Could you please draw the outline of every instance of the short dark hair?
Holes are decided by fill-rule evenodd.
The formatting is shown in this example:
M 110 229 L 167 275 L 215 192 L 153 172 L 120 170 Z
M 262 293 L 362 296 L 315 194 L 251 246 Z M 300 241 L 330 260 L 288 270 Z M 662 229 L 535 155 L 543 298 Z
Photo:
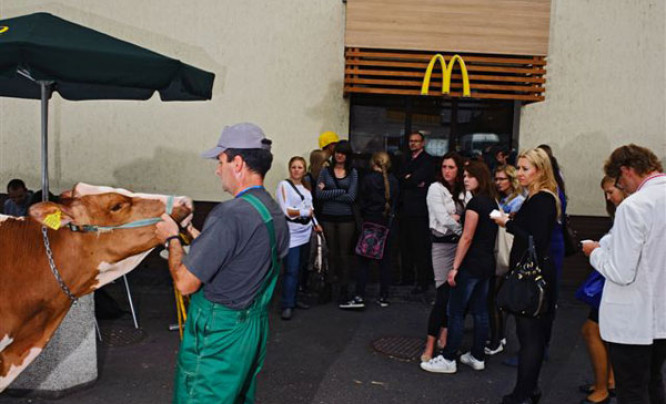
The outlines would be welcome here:
M 11 179 L 7 185 L 7 191 L 11 190 L 26 189 L 28 189 L 27 188 L 23 180 L 19 179 Z
M 638 175 L 644 175 L 653 171 L 663 172 L 663 168 L 661 163 L 657 157 L 650 149 L 633 144 L 629 144 L 615 149 L 605 163 L 604 168 L 605 174 L 612 178 L 618 178 L 621 172 L 620 167 L 624 166 L 634 169 Z
M 263 178 L 270 169 L 273 161 L 273 155 L 268 149 L 237 149 L 229 148 L 224 151 L 227 157 L 227 162 L 231 162 L 236 156 L 240 156 L 247 165 L 250 171 L 252 171 L 258 174 Z
M 408 137 L 408 138 L 414 135 L 417 135 L 421 137 L 421 141 L 425 141 L 425 137 L 424 134 L 418 131 L 413 131 L 415 132 L 410 133 Z

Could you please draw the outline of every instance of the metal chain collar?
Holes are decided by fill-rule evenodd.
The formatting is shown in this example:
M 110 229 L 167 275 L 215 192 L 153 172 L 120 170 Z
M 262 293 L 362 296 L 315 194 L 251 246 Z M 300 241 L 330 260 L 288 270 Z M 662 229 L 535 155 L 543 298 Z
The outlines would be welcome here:
M 55 264 L 52 251 L 50 247 L 50 243 L 48 237 L 46 225 L 41 227 L 42 232 L 44 244 L 50 268 L 53 274 L 61 289 L 69 298 L 73 303 L 77 303 L 78 297 L 74 296 L 68 287 L 63 280 Z

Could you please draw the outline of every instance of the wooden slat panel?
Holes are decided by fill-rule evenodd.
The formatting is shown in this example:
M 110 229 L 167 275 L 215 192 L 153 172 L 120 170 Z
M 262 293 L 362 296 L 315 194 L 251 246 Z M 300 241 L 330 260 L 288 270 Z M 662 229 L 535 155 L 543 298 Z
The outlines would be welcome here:
M 443 54 L 447 61 L 451 61 L 451 55 L 443 52 L 431 51 L 427 53 L 398 50 L 375 51 L 361 48 L 348 48 L 345 52 L 346 57 L 345 76 L 345 94 L 355 93 L 419 95 L 424 75 L 430 60 L 436 53 Z M 528 102 L 544 100 L 545 88 L 546 59 L 540 56 L 487 55 L 467 54 L 461 53 L 469 75 L 470 86 L 473 98 L 513 99 Z M 444 96 L 440 93 L 442 86 L 441 81 L 442 75 L 441 68 L 436 65 L 436 69 L 432 72 L 428 96 Z M 447 97 L 457 97 L 462 87 L 462 76 L 459 65 L 455 64 L 451 81 L 452 93 Z
M 445 49 L 456 52 L 522 55 L 547 55 L 550 18 L 550 0 L 347 0 L 345 43 L 347 47 L 415 50 Z
M 504 67 L 481 65 L 475 65 L 467 64 L 467 70 L 470 72 L 500 72 L 507 73 L 528 74 L 539 75 L 547 73 L 544 69 L 536 67 L 525 68 L 509 67 Z M 425 70 L 429 63 L 417 63 L 401 62 L 366 60 L 356 60 L 352 59 L 347 62 L 348 66 L 381 66 L 397 68 L 412 68 Z
M 382 86 L 414 87 L 420 89 L 423 81 L 406 80 L 408 81 L 399 80 L 365 79 L 361 78 L 347 78 L 344 83 L 349 85 L 360 84 Z M 475 83 L 474 88 L 478 90 L 499 91 L 509 91 L 533 93 L 538 93 L 545 92 L 545 88 L 536 86 L 504 85 L 482 84 Z M 430 90 L 441 90 L 441 80 L 432 80 L 430 84 Z M 462 89 L 462 83 L 458 82 L 452 81 L 451 88 Z
M 346 57 L 361 57 L 377 59 L 401 60 L 399 59 L 418 60 L 429 62 L 433 55 L 431 52 L 427 53 L 406 53 L 369 50 L 362 50 L 354 49 L 356 50 L 348 49 L 344 52 Z M 529 64 L 539 66 L 545 65 L 547 61 L 542 57 L 538 57 L 526 58 L 524 57 L 516 58 L 479 56 L 466 55 L 465 60 L 469 62 L 475 62 L 499 64 L 521 64 L 519 65 Z M 447 59 L 455 53 L 441 53 Z
M 401 95 L 420 95 L 420 90 L 391 89 L 363 87 L 344 86 L 344 92 L 347 93 L 384 94 Z M 471 98 L 488 99 L 520 100 L 525 101 L 543 101 L 546 97 L 534 95 L 517 95 L 511 94 L 487 93 L 478 93 L 472 92 Z M 449 95 L 452 97 L 462 97 L 462 93 L 453 92 Z M 439 95 L 432 92 L 432 95 Z
M 351 74 L 369 76 L 383 76 L 406 77 L 417 77 L 422 80 L 424 75 L 424 71 L 401 71 L 381 70 L 350 68 L 345 69 L 345 74 Z M 513 82 L 537 83 L 542 84 L 546 82 L 546 78 L 535 76 L 530 77 L 518 76 L 503 76 L 481 75 L 473 75 L 469 75 L 470 82 L 477 81 L 490 81 Z M 431 77 L 433 81 L 442 77 L 442 73 L 433 73 Z M 452 78 L 454 80 L 460 80 L 462 75 L 453 73 Z

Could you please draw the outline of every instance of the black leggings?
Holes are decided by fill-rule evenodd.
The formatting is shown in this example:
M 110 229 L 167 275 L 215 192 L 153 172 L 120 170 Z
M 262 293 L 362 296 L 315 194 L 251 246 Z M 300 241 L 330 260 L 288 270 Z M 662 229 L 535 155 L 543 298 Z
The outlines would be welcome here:
M 516 399 L 520 401 L 527 399 L 538 390 L 538 383 L 540 370 L 542 365 L 547 338 L 551 328 L 555 313 L 551 310 L 539 318 L 533 318 L 515 315 L 517 334 L 520 346 L 518 357 L 518 367 L 516 384 L 512 395 Z
M 505 327 L 506 323 L 504 315 L 499 309 L 496 303 L 496 299 L 497 293 L 503 282 L 503 276 L 492 276 L 488 296 L 488 310 L 490 322 L 490 346 L 493 348 L 497 347 L 502 339 L 505 338 Z
M 450 289 L 449 285 L 446 282 L 436 289 L 436 299 L 433 307 L 430 313 L 428 324 L 428 335 L 438 337 L 440 332 L 440 328 L 446 328 L 448 324 L 448 318 L 447 311 Z

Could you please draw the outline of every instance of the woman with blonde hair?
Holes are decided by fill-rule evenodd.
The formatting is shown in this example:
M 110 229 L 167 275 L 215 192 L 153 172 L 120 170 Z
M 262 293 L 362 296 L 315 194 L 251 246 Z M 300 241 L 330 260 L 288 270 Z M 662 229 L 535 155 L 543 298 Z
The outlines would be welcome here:
M 384 152 L 377 152 L 372 155 L 370 162 L 371 172 L 362 178 L 359 192 L 361 216 L 363 221 L 381 225 L 390 228 L 384 249 L 383 258 L 379 261 L 380 281 L 380 295 L 377 303 L 382 307 L 389 307 L 388 294 L 390 282 L 392 240 L 394 231 L 392 223 L 395 212 L 396 199 L 398 194 L 398 181 L 389 171 L 391 164 L 389 155 Z M 361 309 L 365 307 L 365 292 L 371 260 L 365 257 L 358 257 L 359 268 L 355 294 L 354 298 L 339 305 L 340 309 Z
M 503 212 L 507 214 L 511 217 L 515 215 L 521 207 L 525 200 L 525 198 L 522 193 L 522 188 L 519 183 L 515 167 L 508 165 L 504 165 L 496 168 L 494 172 L 494 182 L 499 198 L 499 205 Z M 506 344 L 505 331 L 505 319 L 503 314 L 496 305 L 495 299 L 498 291 L 502 283 L 503 275 L 497 272 L 492 281 L 488 295 L 488 308 L 490 315 L 490 343 L 485 349 L 485 355 L 495 355 L 503 351 Z
M 514 215 L 520 208 L 525 200 L 522 192 L 522 188 L 519 183 L 517 176 L 517 171 L 515 167 L 511 165 L 504 165 L 496 168 L 494 172 L 494 180 L 495 186 L 498 192 L 500 206 L 504 212 L 510 215 Z
M 299 156 L 295 156 L 290 159 L 288 164 L 289 172 L 289 178 L 279 183 L 276 192 L 276 198 L 287 220 L 290 234 L 290 249 L 284 260 L 284 271 L 282 293 L 282 310 L 281 319 L 290 321 L 295 307 L 306 309 L 310 307 L 303 302 L 297 301 L 297 295 L 299 279 L 299 272 L 301 265 L 307 254 L 307 248 L 313 226 L 314 215 L 312 201 L 312 195 L 309 189 L 304 185 L 303 180 L 306 170 L 306 164 L 305 159 Z
M 548 306 L 544 313 L 537 317 L 516 316 L 516 329 L 519 342 L 518 367 L 516 384 L 512 393 L 503 397 L 502 404 L 537 403 L 542 395 L 537 385 L 543 360 L 546 341 L 554 316 L 555 306 L 554 296 L 556 281 L 555 269 L 549 255 L 549 250 L 553 229 L 560 214 L 560 203 L 557 194 L 557 185 L 549 157 L 542 149 L 530 149 L 520 153 L 518 157 L 518 179 L 521 186 L 527 190 L 528 196 L 518 213 L 512 218 L 504 213 L 494 220 L 498 225 L 503 226 L 515 236 L 510 255 L 510 267 L 514 268 L 527 250 L 529 237 L 533 237 L 539 264 L 546 283 L 546 299 Z

